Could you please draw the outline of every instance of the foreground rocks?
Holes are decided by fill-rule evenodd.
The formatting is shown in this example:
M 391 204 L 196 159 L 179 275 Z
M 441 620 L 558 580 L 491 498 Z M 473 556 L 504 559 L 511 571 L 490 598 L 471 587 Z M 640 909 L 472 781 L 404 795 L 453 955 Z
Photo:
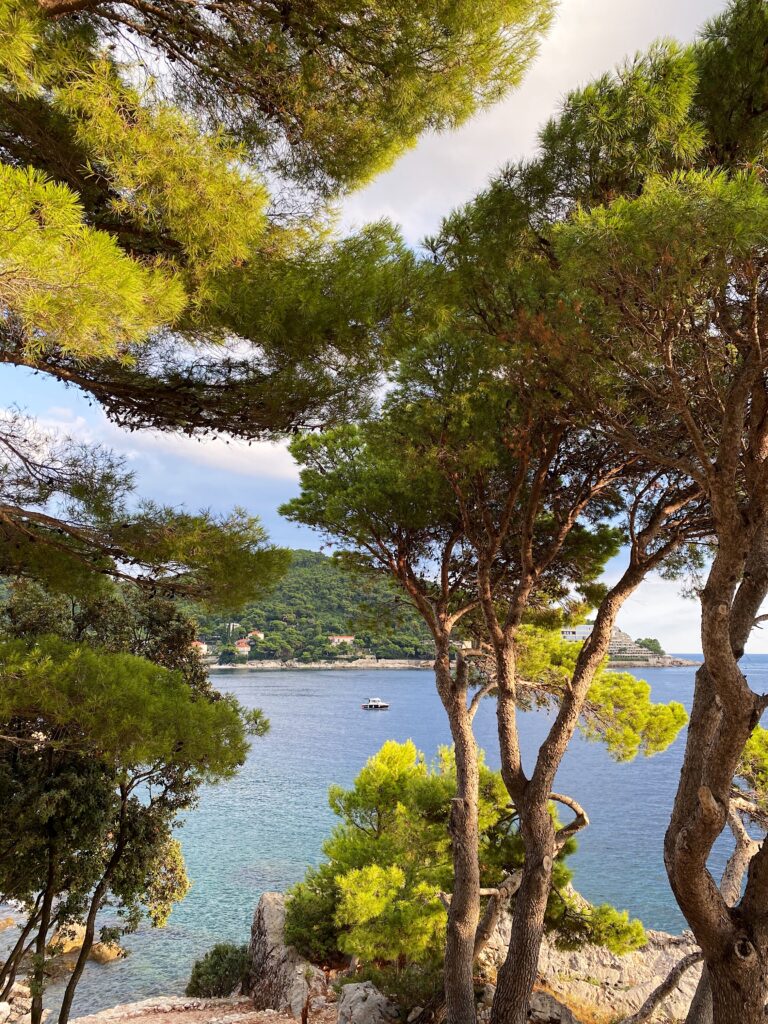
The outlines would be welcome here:
M 49 951 L 61 956 L 80 953 L 85 937 L 85 925 L 78 923 L 73 923 L 66 926 L 53 934 L 49 946 Z M 94 943 L 89 952 L 89 958 L 100 964 L 105 964 L 126 956 L 125 952 L 117 942 L 99 942 Z
M 8 1002 L 0 1002 L 0 1024 L 29 1024 L 31 1017 L 32 995 L 29 987 L 26 983 L 17 982 L 12 985 Z M 43 1010 L 43 1021 L 49 1016 L 49 1010 Z
M 338 1024 L 392 1024 L 399 1019 L 398 1007 L 394 1004 L 369 981 L 358 983 L 351 983 L 343 986 L 339 997 L 338 1008 Z
M 548 992 L 540 991 L 535 991 L 532 997 L 528 1017 L 529 1024 L 580 1024 L 570 1009 Z M 484 989 L 477 1014 L 479 1024 L 486 1024 L 490 1020 L 491 1008 L 496 987 L 488 983 Z
M 256 1011 L 248 997 L 235 997 L 223 999 L 195 999 L 188 997 L 156 997 L 139 1002 L 117 1006 L 99 1013 L 75 1019 L 71 1024 L 121 1024 L 129 1020 L 136 1024 L 294 1024 L 293 1018 L 272 1010 Z M 327 1013 L 313 1016 L 313 1024 L 335 1024 L 335 1008 L 331 1015 Z
M 559 949 L 545 936 L 539 961 L 539 979 L 543 986 L 575 1011 L 577 1020 L 581 1009 L 594 1021 L 614 1022 L 635 1013 L 681 959 L 698 949 L 691 935 L 675 936 L 660 932 L 647 931 L 648 944 L 638 951 L 619 956 L 600 946 L 584 945 L 573 951 Z M 661 1024 L 684 1021 L 701 973 L 701 968 L 698 964 L 683 975 L 677 987 L 657 1010 L 652 1020 Z M 482 957 L 482 967 L 492 981 L 505 957 L 511 930 L 511 919 L 507 916 L 501 920 Z
M 272 1009 L 282 1012 L 288 1011 L 296 1018 L 300 1018 L 303 1008 L 311 1002 L 314 1009 L 319 1009 L 329 996 L 328 982 L 324 973 L 299 955 L 294 948 L 286 945 L 284 937 L 285 913 L 284 896 L 279 893 L 264 893 L 259 901 L 254 916 L 249 947 L 249 971 L 243 991 L 251 997 L 256 1009 Z

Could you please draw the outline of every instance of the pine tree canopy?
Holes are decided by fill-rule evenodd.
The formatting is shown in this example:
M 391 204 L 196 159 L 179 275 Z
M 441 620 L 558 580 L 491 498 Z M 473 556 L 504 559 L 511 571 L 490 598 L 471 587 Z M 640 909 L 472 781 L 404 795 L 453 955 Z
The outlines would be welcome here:
M 262 170 L 269 168 L 325 193 L 357 184 L 386 167 L 425 130 L 456 126 L 481 107 L 495 101 L 520 79 L 551 16 L 551 0 L 482 0 L 478 2 L 443 0 L 426 5 L 370 0 L 339 0 L 329 3 L 222 0 L 216 2 L 79 0 L 14 0 L 6 19 L 20 34 L 16 55 L 39 25 L 90 36 L 91 45 L 134 57 L 142 73 L 161 73 L 165 92 L 181 106 L 243 142 Z
M 0 575 L 41 580 L 55 591 L 81 595 L 106 584 L 106 579 L 120 579 L 137 584 L 147 591 L 186 595 L 216 608 L 231 609 L 266 592 L 283 573 L 289 555 L 267 543 L 266 534 L 259 522 L 241 510 L 219 517 L 204 511 L 195 515 L 135 498 L 133 480 L 123 461 L 101 447 L 77 444 L 69 438 L 58 438 L 37 429 L 33 421 L 13 412 L 0 417 L 0 462 L 3 488 L 0 498 Z
M 3 0 L 0 4 L 0 159 L 12 169 L 38 171 L 37 189 L 63 187 L 47 200 L 70 208 L 68 230 L 46 221 L 22 237 L 56 256 L 47 279 L 11 293 L 0 335 L 0 360 L 40 368 L 91 393 L 122 426 L 227 431 L 254 438 L 348 414 L 368 392 L 379 361 L 376 338 L 398 307 L 405 254 L 395 231 L 377 224 L 344 242 L 333 236 L 319 201 L 363 181 L 389 164 L 425 130 L 456 125 L 519 81 L 551 16 L 551 0 L 492 0 L 428 5 L 350 3 L 339 5 L 164 2 L 160 4 Z M 120 263 L 118 277 L 93 308 L 66 295 L 54 274 L 58 262 L 89 257 L 83 292 L 113 267 L 116 244 L 141 267 Z M 16 279 L 38 269 L 45 256 L 17 246 Z M 81 320 L 100 304 L 109 315 L 101 336 Z M 78 306 L 53 330 L 53 311 L 66 300 Z M 77 249 L 72 237 L 78 215 L 83 220 Z M 27 217 L 36 217 L 34 196 Z

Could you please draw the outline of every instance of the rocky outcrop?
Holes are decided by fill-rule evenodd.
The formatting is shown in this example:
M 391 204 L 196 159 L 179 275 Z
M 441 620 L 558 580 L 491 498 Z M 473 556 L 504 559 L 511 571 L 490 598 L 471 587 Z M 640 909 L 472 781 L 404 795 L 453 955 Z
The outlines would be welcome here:
M 0 1002 L 0 1024 L 28 1024 L 31 1019 L 32 995 L 29 986 L 24 983 L 18 982 L 13 984 L 7 1002 Z M 43 1021 L 49 1016 L 50 1011 L 46 1009 L 43 1013 Z
M 570 1009 L 549 993 L 542 991 L 535 991 L 532 996 L 529 1011 L 529 1021 L 533 1024 L 579 1024 Z
M 152 998 L 128 1004 L 121 1004 L 94 1014 L 76 1018 L 69 1024 L 123 1024 L 127 1020 L 155 1017 L 161 1015 L 170 1022 L 176 1016 L 185 1019 L 200 1011 L 209 1011 L 210 1024 L 219 1019 L 232 1019 L 234 1015 L 242 1015 L 252 1007 L 248 997 L 238 997 L 222 999 L 210 998 L 192 998 L 184 996 L 166 996 Z
M 258 903 L 253 920 L 249 950 L 249 972 L 244 987 L 246 993 L 252 997 L 255 1008 L 261 1010 L 272 1009 L 291 1013 L 295 1018 L 299 1018 L 308 1000 L 325 999 L 329 992 L 324 973 L 300 956 L 294 948 L 286 945 L 284 937 L 285 913 L 284 896 L 279 893 L 264 893 Z
M 398 1008 L 369 981 L 350 983 L 342 987 L 338 1002 L 338 1024 L 394 1024 L 398 1019 Z
M 49 944 L 49 952 L 62 956 L 79 953 L 85 938 L 85 926 L 81 923 L 70 923 L 55 932 Z M 89 952 L 89 958 L 100 964 L 105 964 L 126 956 L 125 952 L 117 942 L 99 942 L 94 943 Z
M 606 1021 L 620 1019 L 637 1011 L 678 962 L 698 948 L 689 933 L 677 937 L 661 932 L 647 931 L 648 944 L 638 951 L 619 956 L 600 946 L 584 945 L 573 951 L 559 949 L 546 937 L 543 943 L 539 963 L 539 981 L 570 1007 L 587 1009 L 599 1020 L 603 1014 Z M 701 967 L 697 965 L 684 973 L 677 987 L 657 1010 L 653 1020 L 662 1024 L 684 1021 L 700 975 Z M 482 965 L 491 979 L 505 958 L 511 930 L 511 921 L 508 915 L 501 919 L 482 957 Z

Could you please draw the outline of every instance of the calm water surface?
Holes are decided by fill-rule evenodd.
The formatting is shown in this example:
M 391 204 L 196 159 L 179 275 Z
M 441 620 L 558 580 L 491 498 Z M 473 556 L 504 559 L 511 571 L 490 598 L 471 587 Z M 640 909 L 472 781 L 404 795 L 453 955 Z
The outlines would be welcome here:
M 390 738 L 400 741 L 410 738 L 430 757 L 450 736 L 430 671 L 230 672 L 213 675 L 217 687 L 233 692 L 246 707 L 262 707 L 273 724 L 268 737 L 255 741 L 244 769 L 235 780 L 206 790 L 180 832 L 193 889 L 163 930 L 144 929 L 125 940 L 131 956 L 108 966 L 88 965 L 74 1008 L 77 1015 L 155 994 L 183 992 L 193 960 L 217 941 L 246 941 L 255 904 L 263 890 L 282 890 L 303 876 L 306 866 L 319 860 L 321 843 L 334 821 L 325 797 L 330 783 L 349 785 L 368 757 Z M 579 851 L 571 860 L 577 887 L 593 902 L 609 901 L 641 918 L 647 927 L 678 931 L 685 926 L 668 888 L 662 860 L 662 839 L 675 791 L 683 749 L 682 737 L 666 753 L 629 764 L 615 764 L 600 746 L 575 737 L 558 776 L 558 788 L 580 800 L 589 814 L 591 827 L 579 836 Z M 677 699 L 689 708 L 693 685 L 693 668 L 632 670 L 651 684 L 655 700 Z M 476 717 L 476 733 L 491 765 L 497 767 L 494 701 L 487 700 Z M 521 717 L 522 747 L 528 764 L 547 728 L 547 715 L 536 711 Z M 758 689 L 768 688 L 768 656 L 745 657 L 747 675 Z M 373 693 L 392 703 L 389 712 L 362 713 L 360 703 Z M 718 847 L 713 866 L 720 869 L 728 850 Z

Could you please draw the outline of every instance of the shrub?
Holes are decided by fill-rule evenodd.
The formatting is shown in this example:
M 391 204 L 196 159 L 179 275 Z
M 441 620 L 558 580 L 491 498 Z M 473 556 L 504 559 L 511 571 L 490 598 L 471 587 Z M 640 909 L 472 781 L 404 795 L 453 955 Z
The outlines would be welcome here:
M 248 944 L 238 945 L 229 942 L 216 945 L 201 958 L 194 963 L 189 982 L 186 988 L 186 995 L 200 997 L 223 997 L 231 995 L 244 979 L 248 969 Z

